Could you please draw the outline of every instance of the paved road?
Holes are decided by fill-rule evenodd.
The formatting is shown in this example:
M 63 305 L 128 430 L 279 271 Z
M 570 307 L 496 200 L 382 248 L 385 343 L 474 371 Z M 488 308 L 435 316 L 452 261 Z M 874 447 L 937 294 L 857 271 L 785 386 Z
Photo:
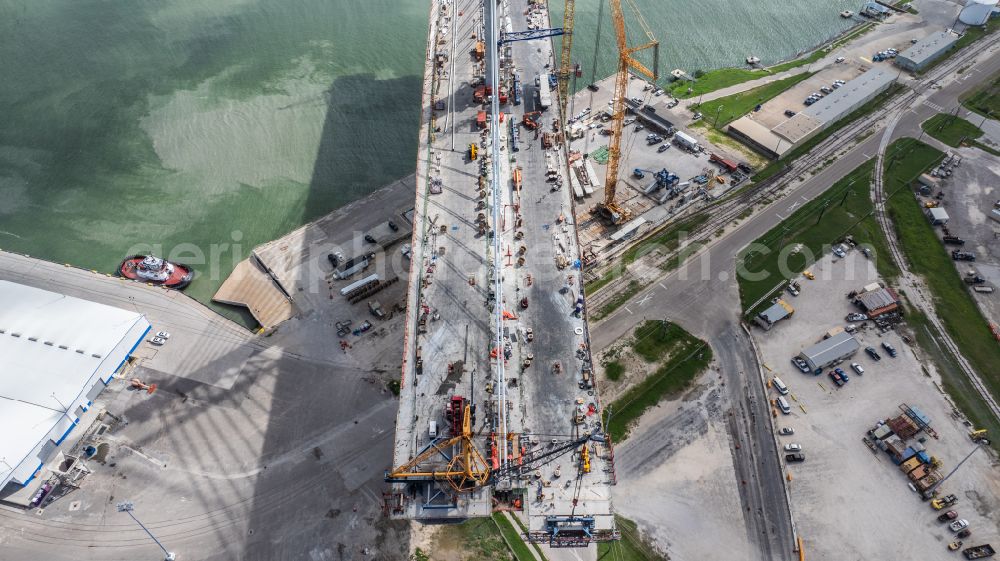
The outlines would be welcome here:
M 752 349 L 738 326 L 740 309 L 735 273 L 735 258 L 741 250 L 807 202 L 822 194 L 838 180 L 876 154 L 882 137 L 881 132 L 862 141 L 819 173 L 786 192 L 782 199 L 760 211 L 723 237 L 715 241 L 683 267 L 662 277 L 594 327 L 592 340 L 595 348 L 604 349 L 644 319 L 669 318 L 709 341 L 719 358 L 726 376 L 734 420 L 730 429 L 735 442 L 747 441 L 733 455 L 738 478 L 748 482 L 740 487 L 741 497 L 750 515 L 746 519 L 749 537 L 758 545 L 762 559 L 791 559 L 791 531 L 781 478 L 781 467 L 766 418 L 767 405 Z M 955 107 L 960 96 L 980 84 L 1000 69 L 1000 57 L 996 56 L 997 38 L 975 47 L 976 51 L 959 53 L 920 80 L 908 83 L 920 93 L 902 116 L 894 132 L 899 136 L 920 136 L 919 123 L 937 112 Z M 960 75 L 954 72 L 961 66 L 966 68 Z

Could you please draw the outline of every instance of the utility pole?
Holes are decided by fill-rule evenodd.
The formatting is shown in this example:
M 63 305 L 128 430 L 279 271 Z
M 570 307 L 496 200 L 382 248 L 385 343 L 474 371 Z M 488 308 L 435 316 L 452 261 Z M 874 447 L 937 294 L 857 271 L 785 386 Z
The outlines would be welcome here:
M 119 512 L 126 512 L 149 536 L 161 549 L 165 553 L 164 561 L 174 561 L 177 556 L 173 553 L 168 551 L 144 525 L 137 519 L 133 513 L 134 505 L 131 501 L 125 501 L 117 503 L 116 507 Z
M 816 223 L 817 225 L 822 220 L 823 216 L 825 213 L 825 211 L 829 205 L 829 200 L 825 201 L 822 207 Z
M 717 128 L 719 115 L 721 111 L 724 107 L 724 105 L 720 105 L 717 109 L 715 119 L 713 126 L 715 128 Z
M 844 206 L 846 202 L 846 200 L 851 193 L 851 186 L 853 185 L 854 181 L 855 180 L 851 180 L 848 185 L 846 190 L 844 196 L 841 201 L 840 206 Z

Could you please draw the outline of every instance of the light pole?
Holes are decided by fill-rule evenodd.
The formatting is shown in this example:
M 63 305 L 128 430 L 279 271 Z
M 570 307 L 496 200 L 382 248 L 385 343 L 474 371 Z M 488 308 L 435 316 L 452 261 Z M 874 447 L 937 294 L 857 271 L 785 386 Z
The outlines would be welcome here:
M 164 561 L 174 561 L 177 556 L 173 553 L 168 551 L 144 525 L 137 519 L 133 513 L 134 505 L 130 500 L 117 503 L 116 507 L 119 512 L 126 512 L 149 536 L 161 549 L 165 553 Z

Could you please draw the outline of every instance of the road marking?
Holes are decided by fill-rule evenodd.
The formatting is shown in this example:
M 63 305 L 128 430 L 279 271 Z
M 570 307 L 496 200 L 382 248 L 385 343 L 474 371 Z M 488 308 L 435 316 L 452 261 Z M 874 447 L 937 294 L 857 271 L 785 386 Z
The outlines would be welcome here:
M 652 297 L 652 293 L 647 293 L 644 297 L 634 303 L 638 304 L 636 305 L 644 305 L 650 301 Z
M 943 110 L 944 109 L 940 106 L 933 103 L 928 100 L 925 100 L 923 104 L 939 112 Z
M 791 213 L 801 205 L 802 203 L 798 201 L 797 201 L 793 203 L 788 207 L 787 212 Z
M 626 306 L 622 307 L 630 314 L 634 313 Z
M 779 213 L 775 213 L 775 214 L 780 220 L 784 220 L 785 218 Z
M 665 290 L 668 288 L 661 283 L 658 283 L 659 286 Z

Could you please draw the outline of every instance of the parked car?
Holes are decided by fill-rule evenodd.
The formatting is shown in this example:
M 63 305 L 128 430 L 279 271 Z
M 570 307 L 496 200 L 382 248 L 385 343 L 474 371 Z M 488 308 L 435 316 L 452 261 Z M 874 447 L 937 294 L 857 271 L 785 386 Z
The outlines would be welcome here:
M 938 522 L 944 522 L 956 519 L 957 517 L 957 511 L 951 510 L 942 514 L 937 517 Z
M 835 63 L 841 63 L 845 62 L 846 58 L 844 57 L 838 57 L 835 59 Z
M 862 375 L 864 374 L 864 370 L 862 366 L 856 362 L 852 362 L 850 366 L 857 374 Z
M 396 223 L 391 220 L 387 222 L 388 227 L 393 231 L 398 231 L 399 227 Z
M 971 531 L 969 528 L 965 528 L 957 533 L 956 536 L 959 538 L 967 538 L 971 535 Z M 961 541 L 958 542 L 961 546 Z
M 153 345 L 158 346 L 162 346 L 166 341 L 165 339 L 158 337 L 154 337 L 148 341 Z
M 949 528 L 954 532 L 957 532 L 964 529 L 968 527 L 969 523 L 966 519 L 961 519 L 953 522 L 949 524 Z
M 170 338 L 170 333 L 165 331 L 159 331 L 155 336 L 155 337 L 160 338 L 166 340 Z
M 799 451 L 794 453 L 786 454 L 785 457 L 786 462 L 803 462 L 805 459 L 805 455 Z
M 787 436 L 788 435 L 793 435 L 795 430 L 789 427 L 784 427 L 779 430 L 779 434 Z
M 657 150 L 658 154 L 664 152 L 670 148 L 670 144 L 662 144 Z
M 888 356 L 895 358 L 897 355 L 897 351 L 893 346 L 886 342 L 882 342 L 881 345 L 885 351 L 890 355 Z
M 869 318 L 864 314 L 858 313 L 849 313 L 846 317 L 846 321 L 851 322 L 860 322 L 865 321 Z
M 856 332 L 858 328 L 856 324 L 850 323 L 852 324 L 849 324 L 845 325 L 844 330 L 848 333 L 854 333 Z
M 834 371 L 830 371 L 828 375 L 835 384 L 835 385 L 839 387 L 844 385 L 844 380 Z
M 376 239 L 370 234 L 365 234 L 364 239 L 366 242 L 374 244 L 377 243 Z
M 840 368 L 835 368 L 835 373 L 839 375 L 843 380 L 845 383 L 849 381 L 849 377 L 845 371 Z
M 846 257 L 846 252 L 843 247 L 842 245 L 837 245 L 833 246 L 832 251 L 836 256 L 842 258 Z
M 784 450 L 787 452 L 801 452 L 802 448 L 800 444 L 794 443 L 791 443 L 784 445 Z
M 804 373 L 809 373 L 810 369 L 807 362 L 803 359 L 799 357 L 792 357 L 792 362 L 798 369 Z
M 784 113 L 785 116 L 791 118 L 789 117 L 793 117 L 797 114 L 795 111 L 789 110 L 785 110 Z

